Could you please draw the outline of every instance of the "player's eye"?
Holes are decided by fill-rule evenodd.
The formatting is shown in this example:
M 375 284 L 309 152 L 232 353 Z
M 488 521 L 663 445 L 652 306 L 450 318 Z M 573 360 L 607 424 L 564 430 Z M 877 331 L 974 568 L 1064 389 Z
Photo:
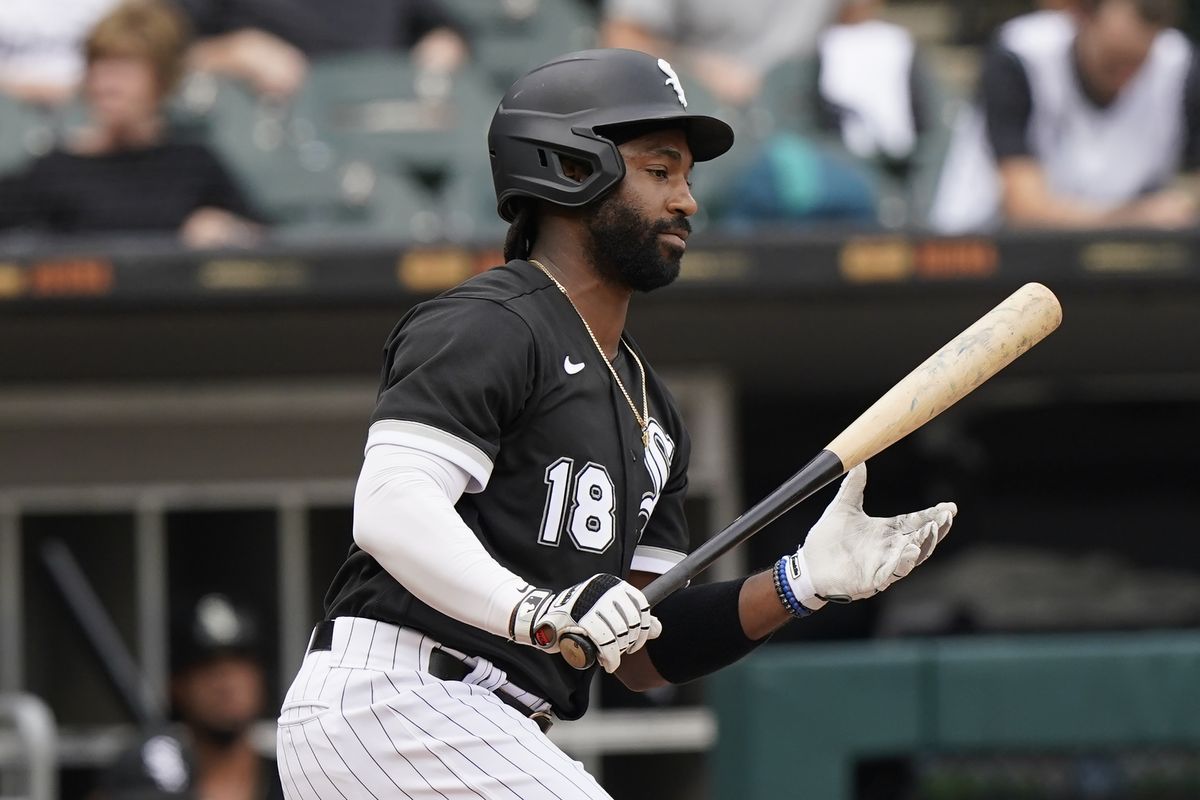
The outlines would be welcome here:
M 647 170 L 649 173 L 662 180 L 668 179 L 668 171 L 663 168 L 652 167 Z

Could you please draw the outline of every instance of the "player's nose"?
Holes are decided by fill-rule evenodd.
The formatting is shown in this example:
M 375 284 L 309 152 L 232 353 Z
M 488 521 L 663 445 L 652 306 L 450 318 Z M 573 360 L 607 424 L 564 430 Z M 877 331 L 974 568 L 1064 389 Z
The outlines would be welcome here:
M 698 204 L 691 192 L 690 187 L 686 182 L 680 180 L 679 187 L 672 194 L 668 202 L 667 210 L 673 215 L 681 215 L 687 217 L 693 216 L 698 211 Z

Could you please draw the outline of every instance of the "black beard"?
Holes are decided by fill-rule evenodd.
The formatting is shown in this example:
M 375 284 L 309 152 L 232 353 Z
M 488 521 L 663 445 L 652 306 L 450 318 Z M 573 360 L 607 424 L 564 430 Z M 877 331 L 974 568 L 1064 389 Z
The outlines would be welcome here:
M 651 224 L 633 209 L 619 201 L 617 194 L 611 194 L 599 202 L 588 225 L 590 236 L 589 257 L 602 278 L 609 283 L 625 286 L 636 291 L 646 292 L 669 285 L 679 276 L 682 252 L 670 247 L 664 255 L 664 246 L 658 238 L 659 233 L 691 231 L 691 225 L 687 217 L 659 220 Z

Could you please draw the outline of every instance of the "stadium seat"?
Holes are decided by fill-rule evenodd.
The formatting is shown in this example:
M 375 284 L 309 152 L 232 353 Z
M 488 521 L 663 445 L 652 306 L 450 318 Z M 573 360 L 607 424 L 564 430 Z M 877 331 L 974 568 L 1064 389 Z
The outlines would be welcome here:
M 446 236 L 452 240 L 491 243 L 502 242 L 508 226 L 498 214 L 490 164 L 482 148 L 478 158 L 465 158 L 450 174 L 442 194 L 441 206 Z
M 927 69 L 918 73 L 920 79 L 917 88 L 922 106 L 929 109 L 926 129 L 921 133 L 908 178 L 908 200 L 910 207 L 910 223 L 917 226 L 927 226 L 937 186 L 950 146 L 954 124 L 958 111 L 967 100 L 951 90 L 932 69 Z
M 55 142 L 53 115 L 4 95 L 0 94 L 0 174 L 7 174 L 18 170 L 31 159 L 49 151 Z
M 773 67 L 765 76 L 754 106 L 757 113 L 765 116 L 766 122 L 774 129 L 789 131 L 803 135 L 811 135 L 816 132 L 817 124 L 813 108 L 817 79 L 817 60 L 813 57 L 787 60 Z
M 309 130 L 314 137 L 339 151 L 372 161 L 383 170 L 415 177 L 436 186 L 462 151 L 484 148 L 486 127 L 497 100 L 479 74 L 468 68 L 449 76 L 417 71 L 407 58 L 391 53 L 360 53 L 324 59 L 313 65 L 307 83 L 292 105 L 292 123 Z
M 429 240 L 441 236 L 440 217 L 432 196 L 404 174 L 392 173 L 356 153 L 342 151 L 321 137 L 310 120 L 296 115 L 290 105 L 265 101 L 247 92 L 240 84 L 201 76 L 201 83 L 185 87 L 173 115 L 177 125 L 204 137 L 243 186 L 252 202 L 276 228 L 279 236 L 341 232 L 384 235 L 396 238 Z
M 306 175 L 303 181 L 292 180 L 291 185 L 279 184 L 266 193 L 260 189 L 257 200 L 283 222 L 273 229 L 273 238 L 279 241 L 319 240 L 323 242 L 375 240 L 426 242 L 442 239 L 442 219 L 435 201 L 426 190 L 399 177 L 380 172 L 364 161 L 352 161 L 342 165 L 331 175 Z
M 597 22 L 595 14 L 580 0 L 492 0 L 486 3 L 475 0 L 446 0 L 447 6 L 467 27 L 475 60 L 490 77 L 496 94 L 493 105 L 512 82 L 530 69 L 562 53 L 595 47 L 597 40 Z
M 423 189 L 396 176 L 379 171 L 367 162 L 359 160 L 336 163 L 323 170 L 312 170 L 291 157 L 276 157 L 263 161 L 246 186 L 253 201 L 274 224 L 277 238 L 299 235 L 360 234 L 408 240 L 431 240 L 441 237 L 441 226 L 434 200 Z

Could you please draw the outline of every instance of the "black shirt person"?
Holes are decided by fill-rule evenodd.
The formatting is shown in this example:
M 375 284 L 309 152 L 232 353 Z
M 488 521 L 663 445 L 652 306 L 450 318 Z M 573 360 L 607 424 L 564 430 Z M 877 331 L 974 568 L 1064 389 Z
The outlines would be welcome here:
M 160 0 L 127 0 L 99 22 L 86 41 L 87 69 L 83 91 L 89 114 L 89 125 L 63 147 L 36 160 L 19 173 L 0 180 L 0 229 L 22 228 L 58 234 L 176 232 L 185 244 L 199 246 L 250 244 L 260 236 L 255 213 L 229 173 L 206 146 L 172 140 L 161 105 L 183 71 L 182 52 L 188 37 L 186 23 L 176 10 Z

